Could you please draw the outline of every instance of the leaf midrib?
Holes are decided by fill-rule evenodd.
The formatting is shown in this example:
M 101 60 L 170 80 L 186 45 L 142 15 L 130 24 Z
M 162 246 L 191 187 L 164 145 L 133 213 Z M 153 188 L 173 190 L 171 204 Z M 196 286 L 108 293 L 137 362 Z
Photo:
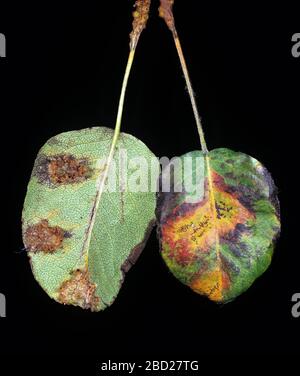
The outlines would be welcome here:
M 207 175 L 209 187 L 209 198 L 210 206 L 213 218 L 213 225 L 215 229 L 216 253 L 217 261 L 219 269 L 219 280 L 218 278 L 219 288 L 222 296 L 223 287 L 222 280 L 221 260 L 220 249 L 220 239 L 218 229 L 216 223 L 217 225 L 217 218 L 216 201 L 214 191 L 214 184 L 213 182 L 211 168 L 210 163 L 210 159 L 208 154 L 206 154 L 205 157 L 207 169 Z

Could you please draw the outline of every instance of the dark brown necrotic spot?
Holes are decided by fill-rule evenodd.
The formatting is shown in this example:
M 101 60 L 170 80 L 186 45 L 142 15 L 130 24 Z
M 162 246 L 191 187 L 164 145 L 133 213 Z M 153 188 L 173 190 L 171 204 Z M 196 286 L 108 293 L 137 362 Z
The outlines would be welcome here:
M 52 186 L 64 185 L 68 184 L 79 183 L 84 181 L 91 177 L 92 173 L 92 169 L 90 166 L 89 160 L 85 158 L 77 158 L 72 155 L 60 155 L 49 156 L 41 155 L 38 157 L 34 168 L 33 175 L 37 177 L 39 182 L 45 184 Z
M 61 247 L 63 241 L 65 237 L 70 237 L 70 234 L 62 229 L 61 227 L 55 226 L 50 226 L 48 220 L 43 219 L 39 223 L 29 226 L 26 230 L 24 234 L 24 242 L 26 247 L 28 251 L 34 252 L 38 252 L 53 253 Z
M 84 309 L 89 309 L 92 311 L 97 311 L 99 307 L 100 302 L 100 298 L 96 294 L 96 284 L 92 283 L 90 279 L 88 271 L 79 269 L 74 271 L 70 273 L 70 278 L 64 282 L 59 289 L 58 301 L 64 304 L 69 304 L 79 306 Z

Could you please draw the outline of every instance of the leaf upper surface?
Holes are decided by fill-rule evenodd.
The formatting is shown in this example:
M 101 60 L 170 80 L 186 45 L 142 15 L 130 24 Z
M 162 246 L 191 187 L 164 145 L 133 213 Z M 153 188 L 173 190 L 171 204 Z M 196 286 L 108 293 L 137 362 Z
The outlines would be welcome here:
M 162 257 L 173 274 L 182 282 L 190 287 L 196 292 L 216 302 L 226 302 L 230 301 L 247 289 L 267 268 L 271 262 L 275 241 L 280 232 L 279 205 L 276 192 L 276 188 L 270 175 L 260 162 L 245 154 L 232 151 L 228 149 L 215 149 L 206 156 L 199 151 L 195 151 L 181 156 L 182 161 L 187 157 L 194 159 L 202 158 L 204 163 L 203 184 L 203 196 L 195 203 L 191 203 L 188 199 L 190 195 L 189 191 L 177 192 L 173 189 L 170 193 L 160 193 L 158 199 L 157 217 L 158 223 L 158 233 Z M 177 185 L 176 177 L 172 187 Z

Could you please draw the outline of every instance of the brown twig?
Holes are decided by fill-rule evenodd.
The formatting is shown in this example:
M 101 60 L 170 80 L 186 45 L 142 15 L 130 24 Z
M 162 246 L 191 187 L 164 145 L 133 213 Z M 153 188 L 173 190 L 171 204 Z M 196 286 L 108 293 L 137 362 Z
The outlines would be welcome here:
M 165 21 L 167 25 L 173 34 L 173 35 L 177 36 L 177 32 L 175 27 L 175 23 L 173 13 L 173 8 L 174 0 L 161 0 L 160 3 L 161 4 L 159 8 L 159 16 L 163 18 Z
M 133 29 L 130 35 L 130 49 L 132 50 L 136 48 L 139 38 L 142 32 L 145 28 L 149 17 L 149 13 L 151 2 L 151 0 L 137 0 L 134 5 L 135 9 L 133 13 L 134 20 L 132 25 Z

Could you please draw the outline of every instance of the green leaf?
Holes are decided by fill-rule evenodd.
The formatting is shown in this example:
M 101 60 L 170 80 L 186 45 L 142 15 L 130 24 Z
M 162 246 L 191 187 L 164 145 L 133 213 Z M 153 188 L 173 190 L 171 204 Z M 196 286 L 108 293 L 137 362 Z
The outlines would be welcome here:
M 112 304 L 118 293 L 124 278 L 124 274 L 136 260 L 142 250 L 155 222 L 155 212 L 156 200 L 154 191 L 138 192 L 138 185 L 135 192 L 130 191 L 125 183 L 124 171 L 128 173 L 128 180 L 138 178 L 138 166 L 131 163 L 134 158 L 143 157 L 150 169 L 151 162 L 159 169 L 158 162 L 154 155 L 141 141 L 130 135 L 121 132 L 114 155 L 114 163 L 110 167 L 107 184 L 111 191 L 104 190 L 101 196 L 94 224 L 91 220 L 93 213 L 96 209 L 97 181 L 105 169 L 105 163 L 100 163 L 109 153 L 112 141 L 113 132 L 110 128 L 96 127 L 77 131 L 66 132 L 52 138 L 42 147 L 36 159 L 25 200 L 22 219 L 23 227 L 23 239 L 29 255 L 33 273 L 36 279 L 50 297 L 61 303 L 74 305 L 94 311 L 102 310 Z M 125 164 L 120 150 L 126 151 L 128 164 L 120 176 L 120 157 Z M 150 186 L 150 173 L 146 167 L 142 172 Z M 114 185 L 114 165 L 116 173 L 116 185 Z
M 161 254 L 168 267 L 177 278 L 196 292 L 216 302 L 227 302 L 232 300 L 247 289 L 268 267 L 271 262 L 275 241 L 280 232 L 279 205 L 273 180 L 265 167 L 255 159 L 245 154 L 232 151 L 228 149 L 217 149 L 205 154 L 199 151 L 191 152 L 180 157 L 181 162 L 190 158 L 193 164 L 191 169 L 186 169 L 197 183 L 197 188 L 202 187 L 197 194 L 185 185 L 188 175 L 183 178 L 183 191 L 179 192 L 177 188 L 181 181 L 180 174 L 173 174 L 174 179 L 170 193 L 160 192 L 158 199 L 157 217 Z M 202 166 L 202 173 L 199 174 L 199 166 Z M 196 161 L 201 161 L 197 168 Z

